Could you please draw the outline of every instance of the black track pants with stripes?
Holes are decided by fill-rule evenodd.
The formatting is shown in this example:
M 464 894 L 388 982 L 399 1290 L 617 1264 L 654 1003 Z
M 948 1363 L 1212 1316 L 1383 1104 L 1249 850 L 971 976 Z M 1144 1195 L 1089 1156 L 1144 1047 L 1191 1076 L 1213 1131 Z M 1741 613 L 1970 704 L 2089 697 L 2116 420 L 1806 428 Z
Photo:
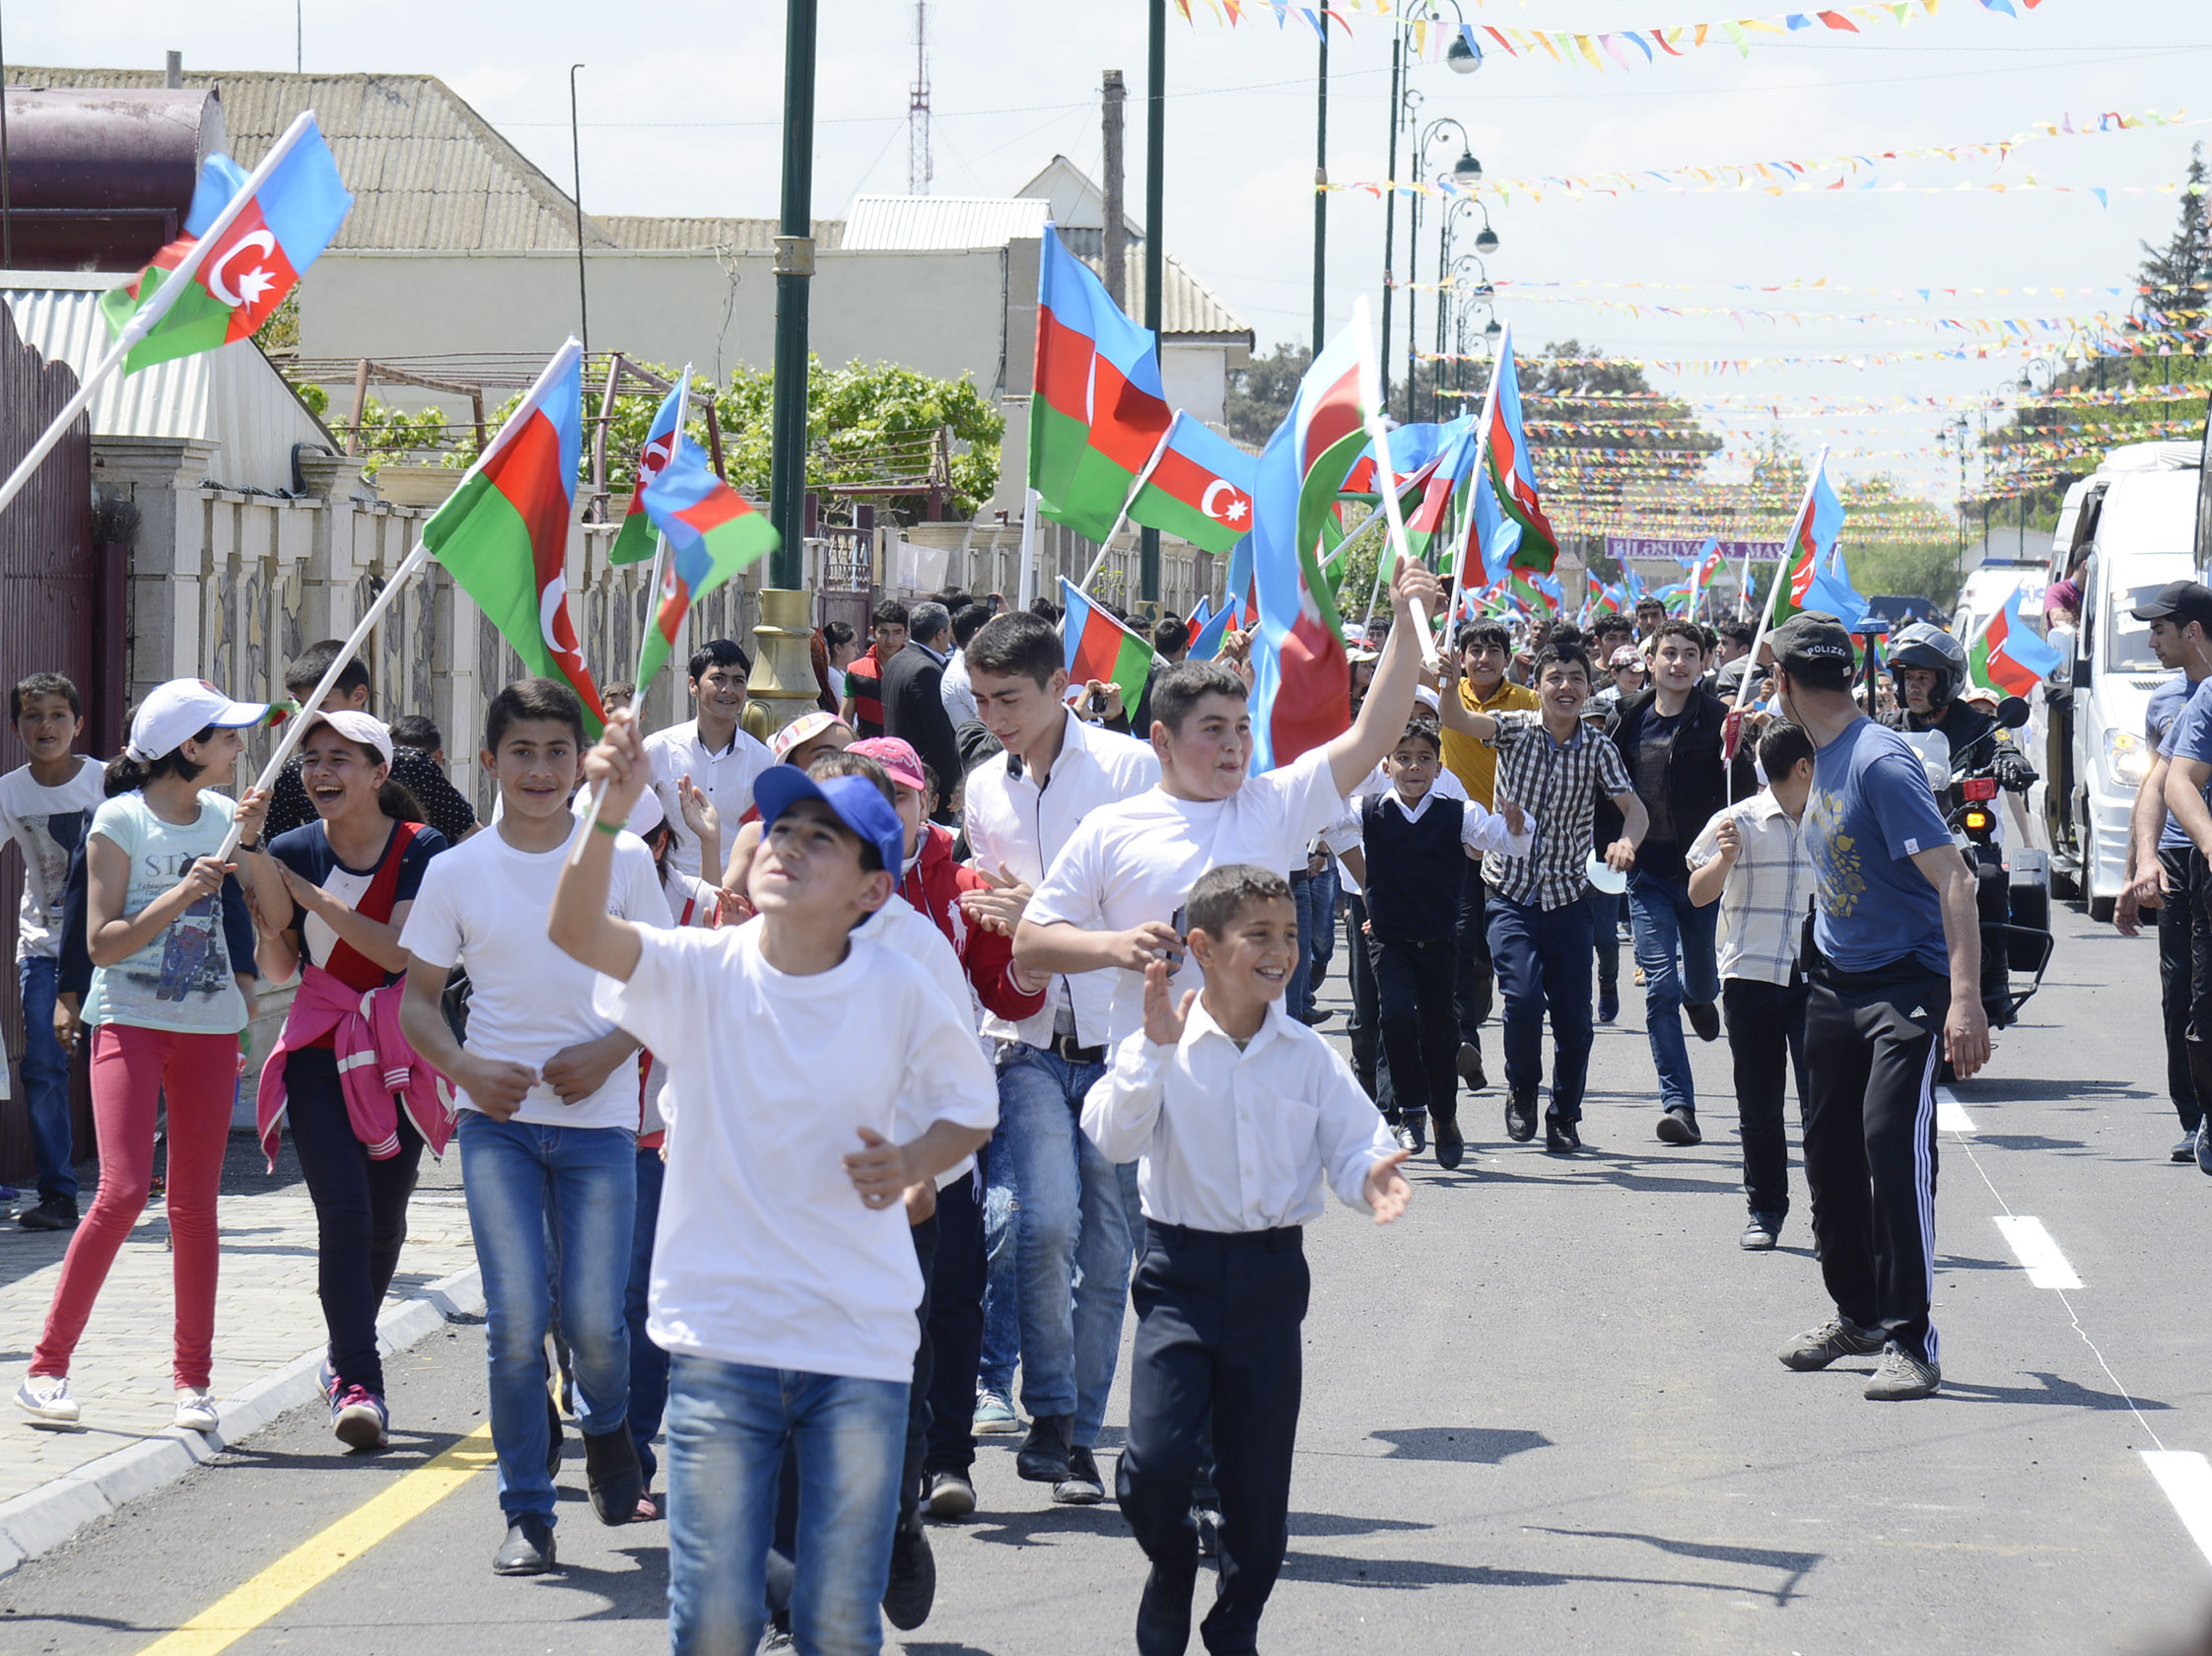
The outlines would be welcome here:
M 1934 1079 L 1950 998 L 1949 979 L 1910 957 L 1869 972 L 1845 972 L 1820 961 L 1812 972 L 1805 1039 L 1809 1091 L 1804 1101 L 1804 1161 L 1825 1283 L 1840 1314 L 1861 1328 L 1880 1329 L 1904 1351 L 1930 1362 L 1940 1362 L 1937 1333 L 1930 1320 L 1936 1173 Z

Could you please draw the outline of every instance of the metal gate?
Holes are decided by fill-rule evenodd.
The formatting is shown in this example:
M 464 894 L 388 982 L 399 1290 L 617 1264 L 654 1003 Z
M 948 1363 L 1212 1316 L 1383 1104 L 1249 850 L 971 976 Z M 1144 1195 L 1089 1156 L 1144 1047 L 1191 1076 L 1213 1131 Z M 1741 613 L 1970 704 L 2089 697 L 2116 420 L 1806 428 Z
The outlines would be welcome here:
M 67 673 L 87 697 L 86 746 L 104 758 L 121 726 L 120 659 L 109 659 L 120 637 L 120 586 L 106 566 L 121 561 L 118 548 L 96 554 L 92 529 L 90 421 L 82 417 L 0 517 L 0 694 L 32 671 Z M 67 364 L 49 364 L 21 340 L 7 306 L 0 304 L 0 476 L 11 470 L 79 385 Z M 21 853 L 11 840 L 0 853 L 0 957 L 6 965 L 0 1016 L 10 1070 L 9 1099 L 0 1105 L 0 1179 L 23 1182 L 33 1170 L 27 1109 L 19 1067 L 24 1035 L 15 960 L 18 910 L 24 875 Z M 77 1148 L 90 1149 L 92 1135 L 85 1065 L 78 1061 L 73 1088 Z M 0 724 L 0 772 L 14 769 L 27 759 L 10 720 Z

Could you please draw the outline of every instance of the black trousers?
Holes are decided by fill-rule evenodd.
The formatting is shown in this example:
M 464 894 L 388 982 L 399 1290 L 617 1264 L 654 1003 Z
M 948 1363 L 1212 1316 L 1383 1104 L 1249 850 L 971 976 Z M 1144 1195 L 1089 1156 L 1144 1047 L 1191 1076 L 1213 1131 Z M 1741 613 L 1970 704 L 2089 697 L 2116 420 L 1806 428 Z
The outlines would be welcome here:
M 2203 924 L 2197 905 L 2192 868 L 2193 855 L 2189 848 L 2163 848 L 2158 855 L 2169 890 L 2156 916 L 2169 1094 L 2184 1132 L 2195 1132 L 2203 1112 L 2190 1071 L 2187 1041 L 2194 982 L 2196 941 Z
M 386 1160 L 373 1160 L 355 1134 L 345 1103 L 333 1048 L 306 1048 L 286 1055 L 287 1111 L 294 1145 L 316 1213 L 318 1293 L 328 1333 L 330 1364 L 344 1387 L 359 1385 L 380 1397 L 385 1391 L 376 1329 L 377 1314 L 393 1278 L 407 1232 L 407 1205 L 416 1184 L 424 1142 L 402 1111 L 399 1121 L 400 1151 Z
M 1906 1353 L 1940 1363 L 1938 1337 L 1930 1319 L 1936 1171 L 1934 1077 L 1950 997 L 1948 978 L 1907 957 L 1873 971 L 1853 973 L 1815 963 L 1806 1014 L 1806 1065 L 1810 1086 L 1803 1105 L 1805 1169 L 1826 1287 L 1840 1313 L 1862 1328 L 1879 1328 Z
M 1199 1562 L 1197 1531 L 1191 1517 L 1193 1481 L 1210 1444 L 1219 1498 L 1221 1558 L 1218 1592 L 1200 1631 L 1212 1656 L 1244 1656 L 1255 1649 L 1257 1627 L 1286 1552 L 1288 1500 L 1302 1378 L 1301 1325 L 1307 1308 L 1310 1282 L 1298 1227 L 1233 1234 L 1204 1232 L 1153 1221 L 1133 1284 L 1139 1319 L 1132 1369 L 1127 1446 L 1119 1460 L 1115 1486 L 1120 1508 L 1149 1559 L 1160 1587 L 1187 1596 L 1195 1587 Z M 1141 1618 L 1137 1644 L 1141 1656 L 1178 1656 L 1184 1645 Z
M 1377 1066 L 1381 1052 L 1378 988 L 1365 930 L 1368 916 L 1362 895 L 1348 894 L 1348 911 L 1346 924 L 1348 930 L 1348 972 L 1352 1007 L 1348 1033 L 1354 1074 L 1386 1120 L 1396 1125 L 1400 1118 L 1394 1085 L 1386 1061 Z
M 975 1460 L 973 1417 L 983 1328 L 982 1298 L 988 1270 L 982 1208 L 975 1178 L 963 1178 L 939 1190 L 937 1200 L 937 1250 L 932 1280 L 926 1343 L 933 1348 L 934 1373 L 929 1390 L 930 1419 L 924 1470 L 967 1472 Z
M 1723 982 L 1722 1010 L 1731 1053 L 1744 1159 L 1744 1184 L 1750 1211 L 1779 1217 L 1788 1212 L 1787 1145 L 1784 1104 L 1786 1082 L 1793 1072 L 1802 1117 L 1808 1095 L 1805 1045 L 1808 988 L 1801 975 L 1793 974 L 1793 983 L 1784 986 L 1753 979 L 1729 978 Z
M 1454 990 L 1460 955 L 1456 937 L 1450 935 L 1430 940 L 1373 937 L 1367 940 L 1377 987 L 1380 1033 L 1402 1111 L 1425 1108 L 1438 1124 L 1455 1122 L 1459 1077 L 1455 1064 L 1463 1030 L 1455 1008 Z
M 1454 992 L 1460 1042 L 1480 1046 L 1480 1031 L 1493 1008 L 1494 972 L 1486 926 L 1486 885 L 1479 863 L 1467 860 L 1462 873 L 1456 930 L 1457 959 Z
M 900 1500 L 900 1520 L 912 1520 L 918 1508 L 927 1442 L 932 1419 L 931 1398 L 934 1375 L 934 1356 L 931 1335 L 934 1266 L 939 1244 L 939 1220 L 935 1214 L 911 1228 L 924 1290 L 917 1310 L 920 1333 L 910 1384 L 909 1413 Z M 973 1410 L 971 1391 L 970 1417 Z

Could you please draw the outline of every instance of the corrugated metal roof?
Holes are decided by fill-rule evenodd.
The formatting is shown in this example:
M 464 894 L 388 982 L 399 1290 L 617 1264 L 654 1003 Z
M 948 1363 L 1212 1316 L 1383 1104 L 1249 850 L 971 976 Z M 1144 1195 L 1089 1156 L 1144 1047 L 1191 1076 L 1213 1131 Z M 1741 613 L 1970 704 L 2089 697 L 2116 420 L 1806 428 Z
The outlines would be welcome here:
M 93 435 L 208 439 L 220 445 L 207 476 L 228 484 L 276 491 L 292 487 L 291 448 L 296 442 L 339 447 L 249 339 L 109 378 L 96 393 L 90 410 Z M 97 309 L 103 293 L 118 281 L 113 276 L 0 272 L 0 302 L 7 304 L 21 337 L 49 360 L 63 360 L 82 377 L 107 352 L 113 342 Z
M 1197 336 L 1253 346 L 1254 330 L 1170 254 L 1164 256 L 1161 332 L 1173 336 Z M 1142 247 L 1130 246 L 1126 254 L 1126 292 L 1128 312 L 1141 319 L 1144 312 L 1144 260 Z M 1089 256 L 1084 262 L 1103 276 L 1103 258 Z
M 428 75 L 302 75 L 246 71 L 186 73 L 185 86 L 220 88 L 233 157 L 249 169 L 298 113 L 311 107 L 356 202 L 332 245 L 341 249 L 447 250 L 575 248 L 576 235 L 573 201 L 443 82 Z M 11 66 L 6 81 L 25 86 L 152 89 L 165 85 L 163 71 Z M 591 245 L 616 244 L 588 214 L 584 234 Z
M 613 215 L 599 217 L 595 223 L 621 247 L 654 250 L 722 250 L 771 252 L 781 222 L 774 218 L 659 217 Z M 843 243 L 844 220 L 812 220 L 811 231 L 819 251 L 837 250 Z
M 1043 200 L 928 196 L 861 196 L 856 197 L 849 210 L 843 243 L 845 250 L 951 250 L 1002 246 L 1011 239 L 1040 237 L 1051 207 Z

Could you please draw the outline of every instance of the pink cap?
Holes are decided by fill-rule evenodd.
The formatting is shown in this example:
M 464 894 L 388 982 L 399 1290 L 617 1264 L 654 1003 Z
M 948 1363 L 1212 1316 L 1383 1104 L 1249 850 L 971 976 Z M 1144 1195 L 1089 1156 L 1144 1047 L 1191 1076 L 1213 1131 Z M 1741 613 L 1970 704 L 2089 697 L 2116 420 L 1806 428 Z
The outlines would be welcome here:
M 870 757 L 880 763 L 893 781 L 918 793 L 926 793 L 928 788 L 924 763 L 912 745 L 902 738 L 885 736 L 863 739 L 850 744 L 846 751 Z

